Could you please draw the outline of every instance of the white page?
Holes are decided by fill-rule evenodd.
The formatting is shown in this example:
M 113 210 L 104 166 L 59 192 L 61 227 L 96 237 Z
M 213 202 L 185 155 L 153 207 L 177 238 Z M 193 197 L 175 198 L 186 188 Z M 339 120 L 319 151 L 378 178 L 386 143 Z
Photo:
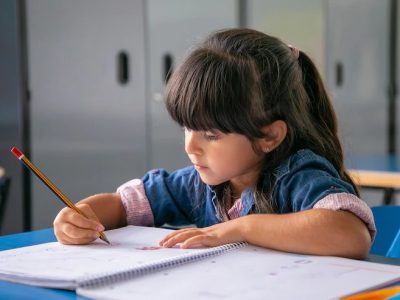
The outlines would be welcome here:
M 188 299 L 322 299 L 334 299 L 399 279 L 400 275 L 400 267 L 334 257 L 309 256 L 278 252 L 252 246 L 248 246 L 219 256 L 146 276 L 95 289 L 78 289 L 76 293 L 90 298 L 99 299 L 161 299 L 165 300 Z
M 0 251 L 0 279 L 34 285 L 52 287 L 75 288 L 81 280 L 93 275 L 113 272 L 142 265 L 146 263 L 189 253 L 195 253 L 208 250 L 171 248 L 164 248 L 158 247 L 158 242 L 172 230 L 149 227 L 129 226 L 105 232 L 112 245 L 105 243 L 99 239 L 90 245 L 63 245 L 57 242 L 37 245 L 4 251 Z

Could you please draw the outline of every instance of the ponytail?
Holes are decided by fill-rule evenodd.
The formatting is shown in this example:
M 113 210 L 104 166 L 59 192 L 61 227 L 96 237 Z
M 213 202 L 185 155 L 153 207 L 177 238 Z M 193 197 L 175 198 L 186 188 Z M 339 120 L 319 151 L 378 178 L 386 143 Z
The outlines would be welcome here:
M 323 151 L 322 155 L 328 159 L 332 163 L 339 173 L 341 177 L 352 184 L 358 196 L 359 192 L 355 184 L 345 169 L 343 162 L 343 149 L 340 141 L 338 137 L 338 128 L 336 115 L 331 101 L 328 95 L 320 75 L 316 67 L 312 61 L 304 52 L 300 51 L 299 53 L 298 62 L 302 72 L 303 78 L 303 86 L 310 100 L 310 105 L 311 115 L 314 124 L 319 136 L 323 137 L 322 151 Z

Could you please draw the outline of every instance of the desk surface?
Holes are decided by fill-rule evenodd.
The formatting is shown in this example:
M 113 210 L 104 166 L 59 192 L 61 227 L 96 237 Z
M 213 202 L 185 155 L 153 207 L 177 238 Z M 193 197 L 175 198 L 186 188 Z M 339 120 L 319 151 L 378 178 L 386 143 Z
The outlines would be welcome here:
M 400 159 L 395 156 L 387 155 L 358 155 L 350 158 L 346 161 L 346 166 L 350 169 L 349 172 L 355 183 L 361 187 L 377 188 L 384 189 L 392 189 L 396 190 L 400 189 Z
M 396 190 L 400 189 L 400 172 L 392 172 L 376 171 L 356 170 L 352 169 L 348 171 L 350 175 L 356 184 L 362 187 L 366 187 L 386 189 L 396 189 Z
M 87 299 L 76 295 L 74 291 L 61 290 L 36 287 L 26 285 L 4 282 L 6 281 L 0 281 L 0 295 L 2 299 L 59 299 L 72 299 L 85 300 Z M 56 241 L 52 228 L 40 230 L 0 237 L 0 251 L 38 244 Z M 367 259 L 369 261 L 396 265 L 400 265 L 400 259 L 388 258 L 374 255 L 370 255 Z

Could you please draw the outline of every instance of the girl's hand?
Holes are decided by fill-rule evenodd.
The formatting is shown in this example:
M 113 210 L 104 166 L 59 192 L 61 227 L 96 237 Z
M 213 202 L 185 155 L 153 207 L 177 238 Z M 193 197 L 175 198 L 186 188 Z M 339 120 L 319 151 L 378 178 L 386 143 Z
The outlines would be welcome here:
M 77 206 L 87 217 L 87 218 L 81 215 L 72 209 L 68 207 L 61 210 L 56 217 L 53 224 L 56 237 L 59 242 L 63 244 L 88 244 L 97 239 L 100 232 L 104 231 L 104 226 L 99 221 L 96 215 L 88 204 L 78 204 Z
M 169 248 L 181 243 L 180 248 L 205 247 L 212 247 L 234 242 L 239 242 L 244 240 L 241 231 L 240 218 L 229 221 L 204 228 L 189 228 L 178 230 L 169 234 L 158 243 L 164 247 Z

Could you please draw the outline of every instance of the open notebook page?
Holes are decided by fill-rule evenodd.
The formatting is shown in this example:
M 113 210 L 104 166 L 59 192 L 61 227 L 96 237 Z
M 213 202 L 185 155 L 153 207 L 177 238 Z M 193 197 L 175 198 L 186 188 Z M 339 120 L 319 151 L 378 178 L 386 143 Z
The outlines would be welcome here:
M 187 253 L 196 253 L 200 251 L 208 251 L 198 249 L 162 248 L 158 246 L 158 242 L 172 230 L 148 227 L 127 226 L 122 228 L 105 232 L 112 245 L 109 245 L 100 240 L 88 245 L 65 245 L 55 242 L 9 250 L 0 252 L 0 279 L 39 286 L 67 288 L 74 289 L 84 279 L 100 274 L 111 273 L 120 270 L 130 269 L 147 263 L 177 256 Z
M 387 284 L 400 279 L 400 267 L 334 257 L 307 256 L 280 252 L 259 248 L 251 245 L 219 256 L 150 275 L 98 288 L 78 289 L 77 294 L 96 299 L 140 299 L 161 299 L 165 300 L 188 299 L 304 299 L 334 299 L 370 288 Z

